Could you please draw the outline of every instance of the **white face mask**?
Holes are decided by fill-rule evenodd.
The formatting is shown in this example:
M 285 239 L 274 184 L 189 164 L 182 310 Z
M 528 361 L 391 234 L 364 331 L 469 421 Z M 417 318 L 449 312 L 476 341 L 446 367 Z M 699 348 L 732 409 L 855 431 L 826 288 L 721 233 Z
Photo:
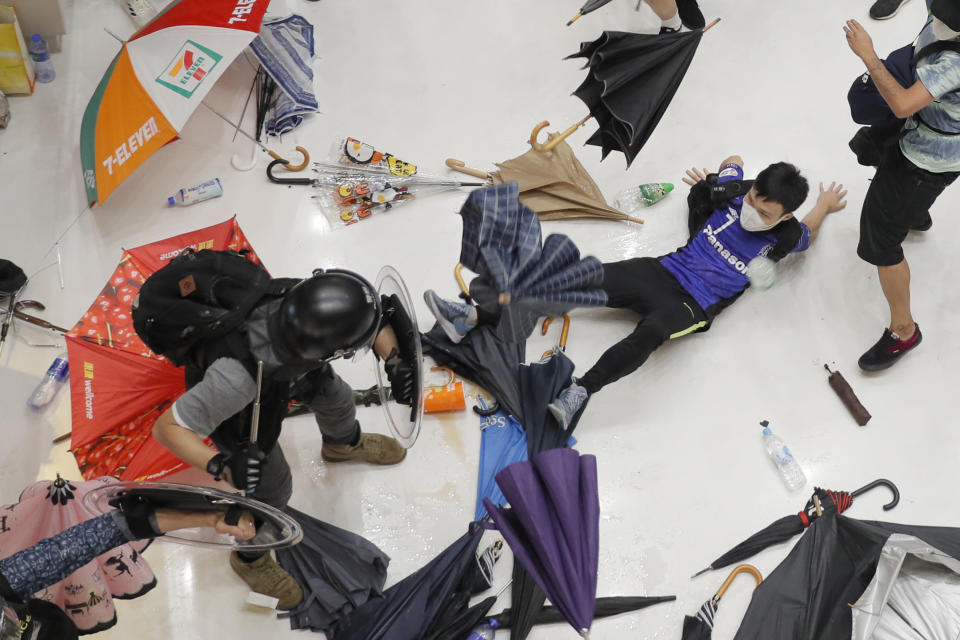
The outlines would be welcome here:
M 744 199 L 742 205 L 739 218 L 741 226 L 748 232 L 759 232 L 766 231 L 772 228 L 780 221 L 779 219 L 769 224 L 765 223 L 759 212 Z
M 937 18 L 933 16 L 932 25 L 932 30 L 934 37 L 938 40 L 948 40 L 956 38 L 960 36 L 960 32 L 952 30 L 947 25 Z

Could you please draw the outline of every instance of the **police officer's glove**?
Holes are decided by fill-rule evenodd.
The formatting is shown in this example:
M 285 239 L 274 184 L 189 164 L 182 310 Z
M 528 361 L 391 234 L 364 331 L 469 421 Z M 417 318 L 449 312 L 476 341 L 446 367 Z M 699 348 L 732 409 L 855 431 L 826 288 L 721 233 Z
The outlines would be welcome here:
M 229 474 L 228 479 L 236 488 L 252 494 L 256 489 L 261 479 L 261 469 L 266 456 L 254 443 L 248 443 L 228 456 L 220 452 L 210 460 L 206 470 L 218 480 L 223 476 L 226 470 Z
M 415 368 L 401 357 L 397 349 L 392 349 L 384 364 L 387 376 L 390 383 L 393 397 L 399 403 L 412 406 L 415 398 Z

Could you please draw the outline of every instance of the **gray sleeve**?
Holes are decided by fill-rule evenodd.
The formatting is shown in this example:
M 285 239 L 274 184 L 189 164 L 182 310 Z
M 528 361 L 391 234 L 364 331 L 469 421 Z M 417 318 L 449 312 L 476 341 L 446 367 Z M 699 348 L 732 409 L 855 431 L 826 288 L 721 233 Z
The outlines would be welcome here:
M 219 358 L 206 370 L 203 380 L 180 396 L 172 407 L 174 419 L 178 424 L 191 430 L 202 436 L 209 436 L 220 424 L 252 403 L 256 396 L 256 383 L 239 360 L 231 358 Z

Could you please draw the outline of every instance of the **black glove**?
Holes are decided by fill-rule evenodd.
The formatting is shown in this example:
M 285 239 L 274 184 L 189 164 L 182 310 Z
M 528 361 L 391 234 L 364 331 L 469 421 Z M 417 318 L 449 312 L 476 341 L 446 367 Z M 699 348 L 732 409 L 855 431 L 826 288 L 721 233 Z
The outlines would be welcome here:
M 393 349 L 385 361 L 385 370 L 390 383 L 393 397 L 399 403 L 412 406 L 415 398 L 415 371 L 412 365 L 401 357 L 397 349 Z
M 230 481 L 236 488 L 249 493 L 253 493 L 259 484 L 261 477 L 261 468 L 266 456 L 254 443 L 246 443 L 239 449 L 228 455 L 221 453 L 217 454 L 208 462 L 207 471 L 218 480 L 223 474 L 224 469 L 228 469 L 230 473 Z
M 122 494 L 110 500 L 109 504 L 120 510 L 124 515 L 129 529 L 135 540 L 150 539 L 164 534 L 158 529 L 155 512 L 155 508 L 151 502 L 142 496 L 126 494 Z

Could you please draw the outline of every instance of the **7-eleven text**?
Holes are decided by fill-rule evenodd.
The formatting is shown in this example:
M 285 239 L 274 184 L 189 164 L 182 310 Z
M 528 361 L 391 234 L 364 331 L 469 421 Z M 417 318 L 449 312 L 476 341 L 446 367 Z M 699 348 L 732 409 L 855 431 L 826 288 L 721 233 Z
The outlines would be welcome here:
M 121 166 L 127 161 L 148 141 L 159 132 L 159 130 L 154 117 L 151 117 L 141 126 L 109 156 L 102 161 L 103 166 L 107 168 L 108 174 L 112 175 L 115 166 Z

